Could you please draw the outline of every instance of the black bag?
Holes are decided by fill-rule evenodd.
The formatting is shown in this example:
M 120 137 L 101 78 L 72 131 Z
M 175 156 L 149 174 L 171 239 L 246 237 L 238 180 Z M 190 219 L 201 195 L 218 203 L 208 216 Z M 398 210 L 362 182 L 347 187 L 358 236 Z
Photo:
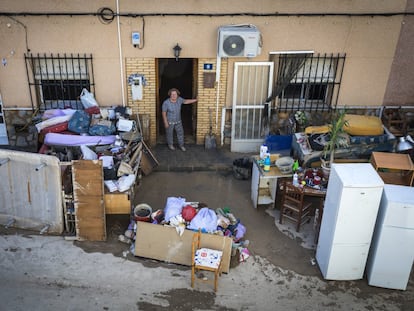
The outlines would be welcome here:
M 252 173 L 252 167 L 253 163 L 251 159 L 247 158 L 240 158 L 233 161 L 233 176 L 237 179 L 245 180 L 250 178 Z

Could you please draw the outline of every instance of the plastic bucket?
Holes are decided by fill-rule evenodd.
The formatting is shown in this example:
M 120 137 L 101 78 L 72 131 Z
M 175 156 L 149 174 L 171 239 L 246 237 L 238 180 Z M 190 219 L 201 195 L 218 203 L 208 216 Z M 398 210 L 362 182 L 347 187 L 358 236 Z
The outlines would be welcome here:
M 143 203 L 142 204 L 138 204 L 134 209 L 134 217 L 135 221 L 139 221 L 150 222 L 152 212 L 152 208 L 147 204 Z

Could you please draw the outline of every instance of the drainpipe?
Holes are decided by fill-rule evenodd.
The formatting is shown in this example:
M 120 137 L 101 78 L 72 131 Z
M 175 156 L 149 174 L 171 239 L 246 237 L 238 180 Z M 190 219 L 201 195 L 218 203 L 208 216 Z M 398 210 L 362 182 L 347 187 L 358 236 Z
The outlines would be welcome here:
M 216 88 L 217 86 L 216 93 L 216 118 L 215 131 L 217 134 L 218 126 L 218 120 L 219 102 L 220 83 L 221 59 L 221 57 L 217 55 L 216 66 Z M 221 135 L 222 137 L 222 132 Z
M 119 53 L 120 73 L 121 84 L 122 100 L 122 106 L 124 107 L 126 106 L 125 101 L 125 91 L 124 78 L 123 61 L 121 39 L 120 23 L 119 6 L 119 0 L 117 0 L 116 3 L 117 23 L 118 43 L 119 49 Z

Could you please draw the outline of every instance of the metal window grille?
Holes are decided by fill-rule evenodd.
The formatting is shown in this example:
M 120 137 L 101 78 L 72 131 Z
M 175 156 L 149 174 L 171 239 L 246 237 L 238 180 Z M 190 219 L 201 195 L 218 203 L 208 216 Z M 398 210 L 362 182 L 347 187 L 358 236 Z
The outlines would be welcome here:
M 95 86 L 94 81 L 92 55 L 85 55 L 76 54 L 52 55 L 41 54 L 34 55 L 30 53 L 25 55 L 26 68 L 31 100 L 32 109 L 42 111 L 49 109 L 62 109 L 66 108 L 79 109 L 83 109 L 80 97 L 83 87 L 95 94 Z
M 306 56 L 301 66 L 292 78 L 275 99 L 277 110 L 282 111 L 295 111 L 299 110 L 306 111 L 328 111 L 336 109 L 342 77 L 345 60 L 345 55 L 335 54 L 318 54 L 310 56 Z M 278 68 L 284 68 L 286 62 L 290 62 L 290 58 L 297 58 L 297 55 L 282 54 L 279 58 L 278 63 Z M 283 79 L 279 71 L 275 79 Z

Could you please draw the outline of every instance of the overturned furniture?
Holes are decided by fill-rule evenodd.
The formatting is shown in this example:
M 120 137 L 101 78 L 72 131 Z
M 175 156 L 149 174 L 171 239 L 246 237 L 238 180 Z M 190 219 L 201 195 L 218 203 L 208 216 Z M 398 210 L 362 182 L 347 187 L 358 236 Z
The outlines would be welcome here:
M 39 230 L 41 234 L 47 232 L 61 234 L 64 229 L 63 218 L 61 184 L 61 169 L 59 161 L 56 157 L 25 152 L 0 149 L 0 222 L 8 227 L 12 226 L 30 230 Z

